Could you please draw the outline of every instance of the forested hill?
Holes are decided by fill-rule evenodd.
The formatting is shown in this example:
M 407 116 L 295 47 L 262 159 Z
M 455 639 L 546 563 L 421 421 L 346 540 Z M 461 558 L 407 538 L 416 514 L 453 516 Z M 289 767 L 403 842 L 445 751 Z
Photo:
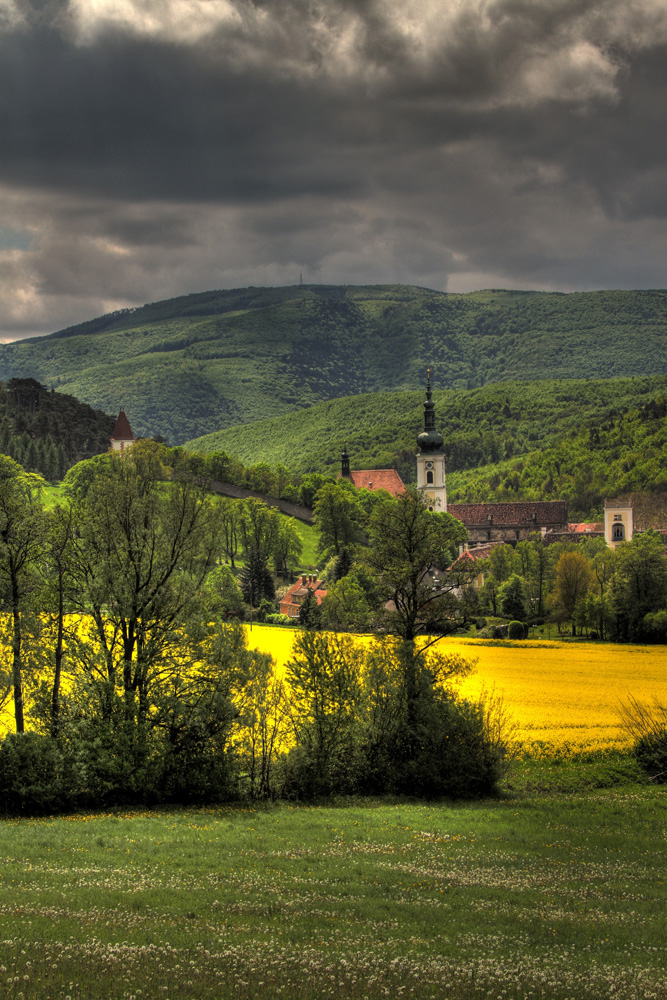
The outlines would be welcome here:
M 0 384 L 0 454 L 9 455 L 30 471 L 40 472 L 49 480 L 60 480 L 69 467 L 81 460 L 108 450 L 115 419 L 66 394 L 50 391 L 33 379 L 11 379 L 6 385 Z
M 497 291 L 452 295 L 412 286 L 299 286 L 287 288 L 257 288 L 201 293 L 110 315 L 45 337 L 18 342 L 0 347 L 0 378 L 32 377 L 114 414 L 123 405 L 137 434 L 165 436 L 173 445 L 214 430 L 300 409 L 325 400 L 367 392 L 416 388 L 423 384 L 426 366 L 431 365 L 435 386 L 461 390 L 509 380 L 594 379 L 667 373 L 667 291 L 620 291 L 565 294 Z
M 546 380 L 542 382 L 505 382 L 470 390 L 433 391 L 437 429 L 443 433 L 447 469 L 454 472 L 496 463 L 555 445 L 579 431 L 583 425 L 604 423 L 667 393 L 667 375 L 648 378 L 589 380 Z M 424 389 L 411 391 L 374 393 L 330 401 L 299 412 L 221 431 L 187 443 L 187 449 L 204 453 L 225 451 L 249 465 L 264 461 L 273 466 L 281 463 L 296 472 L 339 472 L 341 447 L 347 444 L 353 468 L 396 467 L 407 482 L 415 478 L 416 435 L 423 429 Z

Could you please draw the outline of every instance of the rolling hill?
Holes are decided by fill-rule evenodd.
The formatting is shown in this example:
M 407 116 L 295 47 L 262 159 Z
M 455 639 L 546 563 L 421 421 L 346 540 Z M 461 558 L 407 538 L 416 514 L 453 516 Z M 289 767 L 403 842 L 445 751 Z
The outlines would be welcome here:
M 113 414 L 124 405 L 136 434 L 163 435 L 174 445 L 212 431 L 288 413 L 344 396 L 417 388 L 422 385 L 426 366 L 431 365 L 435 384 L 459 391 L 497 383 L 551 379 L 606 379 L 667 373 L 667 291 L 552 293 L 491 291 L 458 296 L 409 286 L 303 286 L 206 292 L 119 312 L 53 334 L 0 346 L 0 379 L 31 377 Z

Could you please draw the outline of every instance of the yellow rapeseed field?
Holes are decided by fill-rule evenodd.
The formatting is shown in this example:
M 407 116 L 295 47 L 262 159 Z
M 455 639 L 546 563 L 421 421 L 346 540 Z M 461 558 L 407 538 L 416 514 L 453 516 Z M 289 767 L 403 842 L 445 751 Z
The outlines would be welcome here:
M 543 744 L 554 749 L 602 749 L 628 742 L 619 724 L 618 705 L 632 695 L 640 701 L 667 700 L 667 658 L 664 647 L 587 642 L 575 643 L 532 640 L 524 642 L 492 642 L 471 639 L 443 638 L 435 646 L 443 653 L 456 653 L 478 661 L 474 674 L 461 683 L 461 695 L 475 698 L 483 689 L 500 695 L 516 724 L 516 738 L 528 749 Z M 289 656 L 293 634 L 290 630 L 267 626 L 255 626 L 248 634 L 250 646 L 272 653 L 281 670 Z M 371 637 L 359 636 L 357 641 L 368 644 Z

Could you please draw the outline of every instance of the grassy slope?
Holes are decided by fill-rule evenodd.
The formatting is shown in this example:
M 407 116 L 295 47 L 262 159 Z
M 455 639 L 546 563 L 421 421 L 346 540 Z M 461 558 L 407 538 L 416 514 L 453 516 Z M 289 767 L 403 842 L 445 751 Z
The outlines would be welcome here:
M 318 805 L 152 812 L 0 822 L 0 963 L 4 985 L 27 1000 L 167 997 L 172 1000 L 224 997 L 264 1000 L 278 996 L 356 1000 L 395 996 L 468 1000 L 478 996 L 541 1000 L 665 998 L 664 883 L 664 804 L 659 789 L 629 784 L 615 790 L 576 791 L 570 795 L 518 792 L 499 800 L 457 805 L 379 802 Z
M 648 378 L 591 380 L 565 380 L 521 383 L 507 382 L 472 390 L 434 391 L 438 427 L 444 435 L 447 468 L 449 473 L 550 446 L 581 428 L 582 421 L 605 421 L 609 413 L 635 407 L 667 389 L 667 376 Z M 346 441 L 354 468 L 398 467 L 407 482 L 415 477 L 416 436 L 423 427 L 423 391 L 368 394 L 331 401 L 289 415 L 229 429 L 188 442 L 187 448 L 204 452 L 223 450 L 235 455 L 247 464 L 265 461 L 273 465 L 281 461 L 295 471 L 339 472 L 341 448 Z
M 437 384 L 463 388 L 512 379 L 594 378 L 667 372 L 667 292 L 608 292 L 571 294 L 499 292 L 451 295 L 405 286 L 342 287 L 304 286 L 278 289 L 245 289 L 190 296 L 99 319 L 48 337 L 3 346 L 0 350 L 0 377 L 32 376 L 113 413 L 125 405 L 136 432 L 165 435 L 173 444 L 224 427 L 295 410 L 322 400 L 362 393 L 421 385 L 427 363 L 432 365 Z

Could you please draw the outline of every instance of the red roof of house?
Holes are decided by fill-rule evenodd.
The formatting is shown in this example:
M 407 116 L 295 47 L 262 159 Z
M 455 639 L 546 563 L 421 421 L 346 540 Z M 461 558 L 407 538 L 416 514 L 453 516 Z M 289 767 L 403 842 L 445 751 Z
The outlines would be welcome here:
M 121 409 L 118 416 L 112 435 L 111 440 L 122 441 L 134 441 L 134 436 L 129 421 L 123 409 Z
M 498 545 L 503 543 L 498 541 L 497 542 L 493 542 L 487 545 L 481 545 L 475 546 L 466 550 L 462 553 L 462 556 L 466 556 L 475 561 L 487 558 L 492 550 L 494 548 Z
M 532 526 L 539 527 L 557 524 L 567 525 L 567 503 L 563 501 L 548 501 L 534 502 L 521 501 L 515 502 L 480 503 L 476 504 L 460 503 L 448 504 L 447 511 L 468 527 L 511 526 Z
M 405 492 L 405 486 L 398 472 L 394 469 L 376 469 L 374 470 L 359 470 L 351 471 L 349 478 L 357 489 L 367 488 L 375 490 L 382 489 L 395 496 Z
M 604 527 L 602 523 L 591 522 L 589 523 L 568 523 L 568 531 L 575 534 L 597 532 L 595 533 L 600 533 L 604 531 Z

